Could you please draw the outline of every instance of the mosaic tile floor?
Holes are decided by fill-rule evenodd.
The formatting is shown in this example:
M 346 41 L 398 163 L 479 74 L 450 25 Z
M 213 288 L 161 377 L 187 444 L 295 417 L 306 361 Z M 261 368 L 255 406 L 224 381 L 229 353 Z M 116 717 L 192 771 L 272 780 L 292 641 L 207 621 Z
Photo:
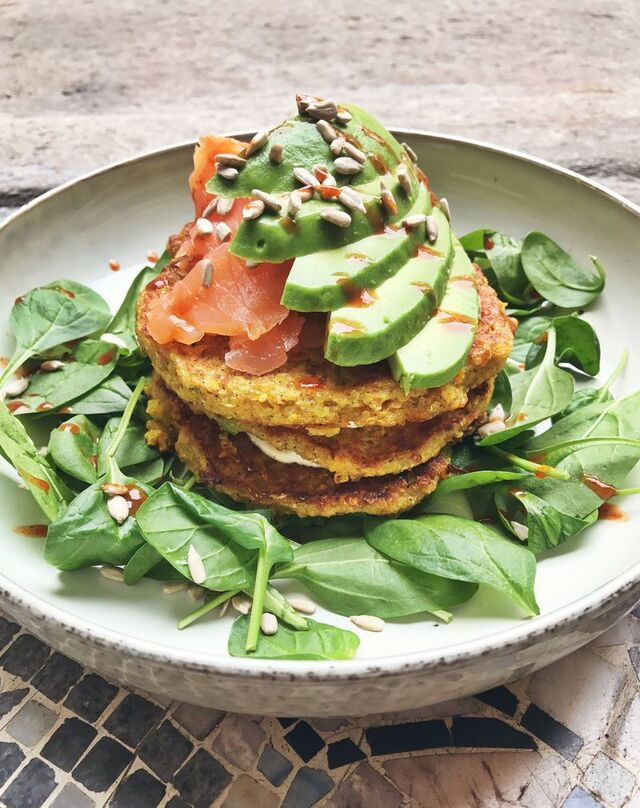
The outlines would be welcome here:
M 526 808 L 640 808 L 640 607 L 593 644 L 548 668 L 508 686 L 413 712 L 356 719 L 281 719 L 226 714 L 127 691 L 57 653 L 0 614 L 0 807 L 5 808 L 234 808 L 400 808 L 522 805 Z

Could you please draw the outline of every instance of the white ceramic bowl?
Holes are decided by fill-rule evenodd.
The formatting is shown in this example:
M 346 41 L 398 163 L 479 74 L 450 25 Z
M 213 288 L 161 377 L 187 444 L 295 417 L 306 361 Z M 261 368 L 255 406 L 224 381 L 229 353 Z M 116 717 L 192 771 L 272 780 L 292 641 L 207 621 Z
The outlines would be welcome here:
M 233 711 L 283 715 L 353 715 L 405 709 L 481 691 L 544 666 L 593 639 L 633 607 L 640 596 L 640 509 L 632 500 L 624 503 L 628 521 L 599 523 L 539 562 L 536 589 L 542 615 L 531 620 L 520 620 L 507 600 L 487 589 L 458 611 L 450 626 L 437 626 L 427 618 L 390 622 L 382 634 L 363 634 L 357 658 L 348 662 L 277 662 L 229 658 L 225 648 L 232 617 L 207 619 L 181 633 L 174 628 L 177 618 L 194 607 L 187 595 L 163 596 L 156 582 L 144 582 L 130 589 L 102 578 L 96 570 L 60 574 L 41 559 L 42 543 L 14 534 L 13 526 L 43 521 L 28 493 L 18 489 L 13 474 L 3 465 L 0 475 L 0 559 L 0 603 L 6 612 L 57 649 L 123 683 L 176 698 Z M 636 264 L 640 249 L 640 209 L 620 197 L 575 174 L 538 160 L 470 141 L 405 131 L 396 134 L 415 148 L 436 192 L 449 198 L 457 234 L 485 225 L 518 236 L 533 228 L 547 232 L 580 260 L 597 253 L 608 272 L 607 290 L 589 318 L 597 324 L 604 355 L 603 375 L 611 370 L 624 346 L 635 347 L 640 279 Z M 33 286 L 63 276 L 93 284 L 115 304 L 150 249 L 161 252 L 167 237 L 192 215 L 187 183 L 193 147 L 188 143 L 150 154 L 96 172 L 47 194 L 22 209 L 0 228 L 1 331 L 0 353 L 9 354 L 14 346 L 7 334 L 7 316 L 14 298 Z M 619 395 L 638 386 L 640 363 L 637 350 L 616 390 Z M 352 629 L 347 619 L 322 612 L 319 618 Z M 114 257 L 127 269 L 113 274 L 107 264 Z

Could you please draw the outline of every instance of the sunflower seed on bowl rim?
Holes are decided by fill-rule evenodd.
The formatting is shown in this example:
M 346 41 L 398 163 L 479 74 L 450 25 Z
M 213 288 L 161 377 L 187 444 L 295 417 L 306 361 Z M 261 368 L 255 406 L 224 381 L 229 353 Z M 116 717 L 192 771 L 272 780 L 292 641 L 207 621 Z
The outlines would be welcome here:
M 228 153 L 218 153 L 215 158 L 218 163 L 224 166 L 230 167 L 238 169 L 246 166 L 247 160 L 239 155 Z
M 451 222 L 451 212 L 447 197 L 441 197 L 439 200 L 438 205 L 446 217 L 449 222 Z
M 254 135 L 247 146 L 245 152 L 245 157 L 249 157 L 264 146 L 268 139 L 269 134 L 268 130 L 261 130 Z
M 302 206 L 303 202 L 300 192 L 298 190 L 294 190 L 289 194 L 287 210 L 289 216 L 294 219 Z
M 238 175 L 238 170 L 233 167 L 225 166 L 217 162 L 215 165 L 217 174 L 223 178 L 227 180 L 235 180 Z
M 271 147 L 268 156 L 270 161 L 275 164 L 279 164 L 282 162 L 284 149 L 283 145 L 278 143 L 274 143 Z
M 372 632 L 380 632 L 384 630 L 385 626 L 385 621 L 378 617 L 371 615 L 356 615 L 350 617 L 351 622 L 358 627 L 364 630 Z
M 426 228 L 427 238 L 430 244 L 434 244 L 438 237 L 438 228 L 437 221 L 434 216 L 428 215 L 426 218 Z
M 418 161 L 417 155 L 413 149 L 405 142 L 402 142 L 401 145 L 413 163 L 417 163 Z
M 305 113 L 310 117 L 317 120 L 322 119 L 329 121 L 334 120 L 338 112 L 337 103 L 331 99 L 325 99 L 321 100 L 315 100 L 307 106 Z
M 41 363 L 40 370 L 47 372 L 54 372 L 60 370 L 65 367 L 66 363 L 63 361 L 55 359 L 51 360 L 47 360 Z
M 346 187 L 341 190 L 341 191 L 337 198 L 340 203 L 346 207 L 366 214 L 366 209 L 363 201 L 359 194 L 350 188 Z
M 403 219 L 402 223 L 405 228 L 409 230 L 413 230 L 426 223 L 428 217 L 424 214 L 413 214 Z
M 312 601 L 310 599 L 303 596 L 291 596 L 287 598 L 289 604 L 297 611 L 303 614 L 312 615 L 317 611 L 317 605 Z
M 230 227 L 226 223 L 221 221 L 215 224 L 214 229 L 215 234 L 218 239 L 222 242 L 226 241 L 230 235 L 232 231 Z
M 29 379 L 26 377 L 19 377 L 8 383 L 2 390 L 3 395 L 13 398 L 18 396 L 25 392 L 29 386 Z
M 124 523 L 129 516 L 129 506 L 127 501 L 122 495 L 117 495 L 110 498 L 107 503 L 107 509 L 113 520 L 119 524 Z
M 240 613 L 245 615 L 249 613 L 251 609 L 251 599 L 244 595 L 239 594 L 234 596 L 231 600 L 232 605 L 234 609 Z
M 334 160 L 333 167 L 337 173 L 345 175 L 353 175 L 359 173 L 362 169 L 362 164 L 351 157 L 339 157 Z
M 252 189 L 251 193 L 254 197 L 263 202 L 265 206 L 277 212 L 281 210 L 282 206 L 282 202 L 278 198 L 271 194 L 260 189 Z
M 400 185 L 403 191 L 408 195 L 410 195 L 412 191 L 412 186 L 410 177 L 408 171 L 407 166 L 403 164 L 399 164 L 397 171 L 397 177 Z
M 330 150 L 333 155 L 337 157 L 341 154 L 346 144 L 346 140 L 342 137 L 338 136 L 329 144 Z
M 126 341 L 118 335 L 110 333 L 105 332 L 100 336 L 99 340 L 111 344 L 112 344 L 120 348 L 126 349 L 127 345 Z
M 225 216 L 230 212 L 233 207 L 235 200 L 231 198 L 219 197 L 217 207 L 217 213 L 221 216 Z
M 276 634 L 278 630 L 278 622 L 276 616 L 269 612 L 264 612 L 261 617 L 260 626 L 262 633 L 268 636 L 272 636 Z
M 196 234 L 200 236 L 211 235 L 214 231 L 214 226 L 212 222 L 205 218 L 201 217 L 196 220 L 195 225 Z
M 203 288 L 208 289 L 212 286 L 214 270 L 214 266 L 211 259 L 206 258 L 201 261 L 202 271 L 202 279 L 201 283 Z
M 206 589 L 196 584 L 188 584 L 188 592 L 190 597 L 194 600 L 198 600 L 203 599 L 207 591 Z
M 109 580 L 124 583 L 124 574 L 122 570 L 118 567 L 113 566 L 109 565 L 103 565 L 100 569 L 100 573 L 102 577 Z
M 345 140 L 345 144 L 343 148 L 344 152 L 350 157 L 363 165 L 366 161 L 366 154 L 360 149 L 353 144 Z
M 341 124 L 344 125 L 348 124 L 352 119 L 351 113 L 346 110 L 339 110 L 336 115 L 336 121 Z
M 395 216 L 398 211 L 397 203 L 393 195 L 382 180 L 380 181 L 381 195 L 381 200 L 386 211 L 391 216 Z
M 338 209 L 334 207 L 325 207 L 320 212 L 320 217 L 329 223 L 344 228 L 348 227 L 351 223 L 352 220 L 350 215 L 344 211 Z
M 242 215 L 244 220 L 250 220 L 255 219 L 262 215 L 265 209 L 265 205 L 263 201 L 259 199 L 253 199 L 243 208 Z
M 295 167 L 293 170 L 293 176 L 301 185 L 306 186 L 313 186 L 317 184 L 317 181 L 314 175 L 306 169 L 302 167 Z
M 210 201 L 204 209 L 201 215 L 203 218 L 207 218 L 216 212 L 219 200 L 217 196 L 210 200 Z
M 187 583 L 183 581 L 176 581 L 172 582 L 167 582 L 162 586 L 162 590 L 164 594 L 171 595 L 176 593 L 187 589 Z

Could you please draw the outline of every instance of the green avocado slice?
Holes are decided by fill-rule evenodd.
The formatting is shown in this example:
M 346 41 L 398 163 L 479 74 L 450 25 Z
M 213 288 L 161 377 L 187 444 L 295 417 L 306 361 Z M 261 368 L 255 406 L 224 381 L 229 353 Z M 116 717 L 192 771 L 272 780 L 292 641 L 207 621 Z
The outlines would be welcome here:
M 392 375 L 406 391 L 417 388 L 434 388 L 451 381 L 463 366 L 474 339 L 480 314 L 480 303 L 473 268 L 464 250 L 456 239 L 454 259 L 446 289 L 437 314 L 431 318 L 420 332 L 389 359 Z
M 365 289 L 377 286 L 391 276 L 409 259 L 413 252 L 424 239 L 424 227 L 409 231 L 382 225 L 380 232 L 331 250 L 317 251 L 296 259 L 287 280 L 281 302 L 285 307 L 298 311 L 330 311 L 342 307 L 354 289 Z M 431 205 L 430 196 L 425 185 L 420 185 L 417 198 L 409 214 L 428 213 Z M 320 224 L 332 226 L 321 220 Z
M 329 319 L 325 353 L 327 359 L 337 365 L 352 366 L 375 363 L 388 357 L 414 337 L 425 325 L 443 297 L 454 252 L 451 230 L 447 218 L 439 208 L 433 212 L 438 226 L 438 238 L 432 246 L 419 245 L 415 254 L 390 278 L 375 289 L 365 289 L 355 297 L 354 303 L 333 311 Z M 420 229 L 424 239 L 424 224 Z

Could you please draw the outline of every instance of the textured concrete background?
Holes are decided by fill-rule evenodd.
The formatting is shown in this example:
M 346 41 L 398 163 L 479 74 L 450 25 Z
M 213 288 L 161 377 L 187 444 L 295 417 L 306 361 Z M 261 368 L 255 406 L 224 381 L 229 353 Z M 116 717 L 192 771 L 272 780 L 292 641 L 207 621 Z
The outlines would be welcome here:
M 640 202 L 640 79 L 638 50 L 640 11 L 639 0 L 485 0 L 442 0 L 438 3 L 358 1 L 291 2 L 238 0 L 230 5 L 208 0 L 0 0 L 0 207 L 14 206 L 55 184 L 110 161 L 211 130 L 219 132 L 272 122 L 292 111 L 295 89 L 361 102 L 388 123 L 471 136 L 531 152 L 595 176 Z

